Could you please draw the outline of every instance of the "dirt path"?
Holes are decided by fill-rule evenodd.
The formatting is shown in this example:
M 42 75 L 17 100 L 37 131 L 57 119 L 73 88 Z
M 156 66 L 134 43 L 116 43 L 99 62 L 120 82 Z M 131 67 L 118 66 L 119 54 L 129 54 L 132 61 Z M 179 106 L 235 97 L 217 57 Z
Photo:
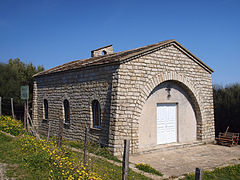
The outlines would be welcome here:
M 7 164 L 1 163 L 0 164 L 0 180 L 7 180 L 7 179 L 4 174 L 5 174 L 5 172 Z

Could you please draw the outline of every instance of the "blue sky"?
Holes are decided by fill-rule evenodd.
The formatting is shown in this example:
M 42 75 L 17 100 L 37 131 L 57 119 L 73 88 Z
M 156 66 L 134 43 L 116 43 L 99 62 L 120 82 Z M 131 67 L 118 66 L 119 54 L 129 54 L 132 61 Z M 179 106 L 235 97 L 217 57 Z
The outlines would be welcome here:
M 27 63 L 31 62 L 35 65 L 42 65 L 47 69 L 74 60 L 88 58 L 90 57 L 90 51 L 106 45 L 113 44 L 115 52 L 131 49 L 158 42 L 169 39 L 175 39 L 213 69 L 215 71 L 212 75 L 213 83 L 223 85 L 231 83 L 240 82 L 240 48 L 239 44 L 240 38 L 240 0 L 138 0 L 109 0 L 104 1 L 94 0 L 0 0 L 0 62 L 6 62 L 11 58 L 20 58 L 23 62 Z

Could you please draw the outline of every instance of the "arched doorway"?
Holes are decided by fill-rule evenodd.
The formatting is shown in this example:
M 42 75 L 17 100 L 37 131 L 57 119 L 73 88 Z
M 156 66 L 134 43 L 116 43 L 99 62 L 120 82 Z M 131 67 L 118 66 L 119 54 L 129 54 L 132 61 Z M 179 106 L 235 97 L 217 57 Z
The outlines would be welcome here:
M 139 121 L 139 149 L 147 147 L 155 146 L 159 144 L 167 144 L 177 142 L 192 142 L 197 140 L 197 122 L 200 117 L 198 104 L 193 94 L 188 87 L 178 81 L 170 80 L 162 83 L 155 87 L 149 95 L 143 106 Z

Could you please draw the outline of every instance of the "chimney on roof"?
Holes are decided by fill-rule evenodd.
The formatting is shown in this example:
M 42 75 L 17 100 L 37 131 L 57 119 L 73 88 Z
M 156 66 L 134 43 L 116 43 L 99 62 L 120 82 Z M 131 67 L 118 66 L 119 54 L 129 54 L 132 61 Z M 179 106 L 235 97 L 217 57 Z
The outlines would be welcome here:
M 107 45 L 109 46 L 105 46 L 91 51 L 91 57 L 95 57 L 102 56 L 108 54 L 113 54 L 113 46 L 111 45 Z

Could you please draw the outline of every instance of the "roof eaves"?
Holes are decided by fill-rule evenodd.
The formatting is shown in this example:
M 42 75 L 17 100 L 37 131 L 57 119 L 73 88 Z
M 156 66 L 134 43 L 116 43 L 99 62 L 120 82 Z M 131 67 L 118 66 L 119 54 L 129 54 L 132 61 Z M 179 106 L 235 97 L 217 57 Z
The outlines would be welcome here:
M 103 63 L 100 61 L 108 59 L 108 57 L 99 57 L 89 62 L 87 61 L 94 58 L 78 60 L 66 63 L 50 69 L 45 71 L 43 71 L 33 75 L 33 77 L 43 76 L 46 75 L 62 72 L 73 70 L 85 68 L 90 67 L 102 65 L 119 64 L 119 60 L 118 59 L 112 62 Z M 68 64 L 72 65 L 76 65 L 76 68 L 72 67 L 68 69 L 64 69 L 64 65 L 68 65 Z M 81 66 L 78 66 L 78 63 L 81 63 Z M 113 55 L 112 53 L 111 55 Z

